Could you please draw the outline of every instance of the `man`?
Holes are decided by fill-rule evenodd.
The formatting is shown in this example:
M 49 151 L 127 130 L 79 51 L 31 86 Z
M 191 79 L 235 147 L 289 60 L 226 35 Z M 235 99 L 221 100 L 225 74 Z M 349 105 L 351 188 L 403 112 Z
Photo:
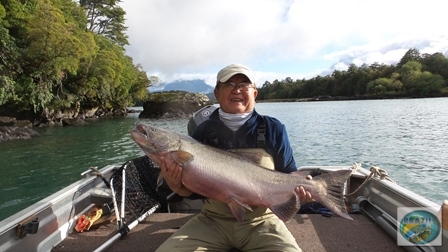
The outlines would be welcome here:
M 259 115 L 254 108 L 255 102 L 258 92 L 255 85 L 255 77 L 253 72 L 246 66 L 239 64 L 231 64 L 217 73 L 217 82 L 214 93 L 220 107 L 211 114 L 208 120 L 199 125 L 193 133 L 192 137 L 202 143 L 223 149 L 231 149 L 236 152 L 255 152 L 263 154 L 264 158 L 260 166 L 286 173 L 290 173 L 297 170 L 296 165 L 285 127 L 282 123 L 273 117 Z M 254 212 L 246 212 L 242 223 L 236 220 L 227 204 L 213 199 L 204 199 L 201 213 L 191 219 L 159 247 L 158 251 L 227 251 L 233 248 L 243 251 L 301 251 L 294 238 L 281 220 L 266 207 L 252 207 Z M 178 194 L 185 197 L 196 198 L 201 196 L 194 194 L 181 183 L 182 167 L 175 163 L 164 160 L 161 168 L 161 172 L 169 187 Z M 297 187 L 296 191 L 301 201 L 310 201 L 312 196 L 301 187 Z

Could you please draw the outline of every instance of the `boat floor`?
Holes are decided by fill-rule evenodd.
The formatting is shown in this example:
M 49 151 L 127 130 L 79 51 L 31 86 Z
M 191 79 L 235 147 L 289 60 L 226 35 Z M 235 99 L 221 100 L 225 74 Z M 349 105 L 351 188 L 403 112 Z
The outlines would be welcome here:
M 297 214 L 294 219 L 287 223 L 288 227 L 293 234 L 303 251 L 361 251 L 365 252 L 376 251 L 405 251 L 403 247 L 399 247 L 394 239 L 388 235 L 376 224 L 363 214 L 351 215 L 353 222 L 339 217 L 325 217 L 319 214 Z M 154 213 L 134 228 L 124 237 L 114 242 L 107 250 L 111 252 L 116 251 L 153 251 L 165 241 L 170 235 L 191 218 L 195 214 L 171 213 Z M 76 251 L 92 251 L 99 247 L 109 239 L 116 234 L 116 225 L 113 223 L 108 223 L 91 230 L 80 233 L 73 232 L 61 243 L 52 250 L 53 252 Z

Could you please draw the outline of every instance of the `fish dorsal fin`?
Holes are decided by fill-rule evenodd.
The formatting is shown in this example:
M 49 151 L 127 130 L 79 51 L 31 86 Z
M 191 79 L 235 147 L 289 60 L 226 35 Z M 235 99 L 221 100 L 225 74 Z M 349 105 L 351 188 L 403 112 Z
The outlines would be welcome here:
M 287 201 L 277 205 L 270 207 L 271 211 L 279 217 L 282 221 L 287 222 L 293 218 L 300 208 L 300 202 L 298 194 L 294 191 L 294 193 L 292 197 L 288 200 Z
M 180 150 L 181 151 L 174 151 L 170 152 L 170 155 L 172 159 L 173 160 L 178 163 L 178 164 L 183 165 L 187 164 L 193 161 L 194 157 L 194 155 L 188 152 Z
M 233 195 L 230 195 L 230 203 L 227 205 L 230 207 L 231 211 L 236 219 L 240 222 L 242 222 L 244 218 L 245 210 L 246 209 L 250 211 L 253 211 L 251 207 L 248 205 L 242 202 L 237 198 Z

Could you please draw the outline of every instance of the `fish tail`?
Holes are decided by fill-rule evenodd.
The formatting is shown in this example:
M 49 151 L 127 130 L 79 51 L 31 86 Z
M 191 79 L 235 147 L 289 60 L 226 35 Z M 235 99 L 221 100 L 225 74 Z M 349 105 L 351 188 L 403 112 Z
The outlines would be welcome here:
M 347 211 L 344 199 L 344 187 L 345 183 L 350 175 L 352 171 L 350 170 L 339 170 L 332 172 L 326 173 L 319 176 L 314 177 L 312 181 L 314 181 L 316 186 L 315 190 L 312 190 L 312 196 L 327 208 L 336 214 L 344 218 L 352 220 Z

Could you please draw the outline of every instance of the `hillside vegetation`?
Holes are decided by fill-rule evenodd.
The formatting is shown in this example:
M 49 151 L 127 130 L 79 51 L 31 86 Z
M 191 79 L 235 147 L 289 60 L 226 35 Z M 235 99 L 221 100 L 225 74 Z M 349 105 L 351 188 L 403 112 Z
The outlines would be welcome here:
M 125 11 L 118 6 L 119 0 L 81 0 L 77 2 L 70 0 L 0 0 L 0 109 L 3 114 L 12 111 L 30 111 L 38 115 L 45 111 L 62 111 L 67 109 L 79 111 L 83 109 L 98 108 L 107 111 L 132 105 L 137 100 L 145 99 L 150 82 L 146 74 L 139 65 L 135 65 L 130 57 L 125 55 L 124 46 L 128 44 L 124 22 Z

